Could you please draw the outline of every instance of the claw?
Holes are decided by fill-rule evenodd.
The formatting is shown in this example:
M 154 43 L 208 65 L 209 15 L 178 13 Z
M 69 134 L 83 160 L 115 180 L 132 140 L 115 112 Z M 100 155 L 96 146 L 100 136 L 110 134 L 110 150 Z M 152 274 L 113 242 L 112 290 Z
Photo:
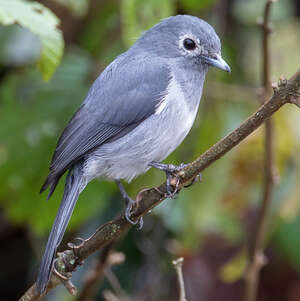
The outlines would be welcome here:
M 65 276 L 60 273 L 56 268 L 56 264 L 55 266 L 57 259 L 54 260 L 53 269 L 53 273 L 54 273 L 60 278 L 64 281 L 68 281 L 70 278 L 69 276 Z
M 76 249 L 81 248 L 85 242 L 85 240 L 79 237 L 76 237 L 73 241 L 75 242 L 70 242 L 67 244 L 69 248 L 72 248 L 73 250 Z M 75 243 L 76 240 L 80 242 L 78 245 L 76 244 Z
M 84 261 L 79 259 L 78 253 L 78 249 L 82 247 L 84 245 L 85 241 L 85 240 L 79 237 L 78 237 L 73 240 L 76 241 L 76 240 L 80 242 L 78 245 L 73 242 L 70 242 L 66 245 L 71 249 L 72 249 L 73 252 L 75 256 L 76 260 L 76 262 L 80 265 L 82 265 Z
M 166 197 L 170 198 L 174 198 L 178 191 L 179 181 L 179 177 L 175 174 L 180 171 L 185 167 L 187 166 L 186 164 L 182 163 L 178 166 L 176 166 L 172 164 L 164 164 L 156 162 L 151 162 L 149 165 L 152 167 L 159 169 L 165 172 L 166 174 L 166 179 L 167 193 Z M 171 183 L 174 177 L 176 178 L 176 182 L 175 184 Z
M 131 212 L 133 205 L 135 202 L 130 198 L 126 199 L 125 200 L 126 205 L 125 212 L 125 217 L 128 222 L 134 225 L 135 225 L 139 222 L 137 221 L 133 221 L 131 218 Z
M 137 221 L 133 221 L 131 218 L 131 211 L 132 207 L 135 202 L 132 199 L 133 203 L 129 203 L 126 207 L 125 212 L 125 217 L 128 222 L 134 225 L 137 225 L 137 229 L 140 230 L 142 229 L 143 225 L 143 219 L 141 216 Z
M 53 269 L 53 273 L 57 275 L 60 279 L 62 283 L 71 295 L 75 296 L 77 292 L 77 289 L 73 284 L 70 279 L 71 279 L 72 274 L 71 273 L 67 274 L 67 276 L 62 275 L 56 268 L 55 263 L 57 259 L 54 262 Z
M 177 176 L 175 176 L 176 180 L 175 186 L 173 183 L 171 183 L 173 179 L 173 174 L 169 173 L 167 175 L 167 182 L 166 180 L 167 188 L 167 197 L 171 198 L 175 198 L 176 194 L 178 193 L 179 179 Z
M 142 229 L 143 223 L 142 217 L 138 220 L 137 221 L 133 221 L 131 218 L 131 211 L 133 206 L 136 202 L 131 198 L 129 196 L 126 192 L 125 189 L 122 184 L 119 180 L 116 180 L 116 184 L 117 184 L 123 197 L 125 201 L 125 214 L 124 214 L 127 221 L 133 225 L 138 225 L 138 230 Z

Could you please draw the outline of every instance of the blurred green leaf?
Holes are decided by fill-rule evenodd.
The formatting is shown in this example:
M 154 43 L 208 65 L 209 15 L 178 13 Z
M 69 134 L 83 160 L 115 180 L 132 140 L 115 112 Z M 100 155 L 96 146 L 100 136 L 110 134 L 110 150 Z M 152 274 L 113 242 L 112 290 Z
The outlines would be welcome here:
M 121 3 L 122 33 L 124 42 L 128 46 L 132 45 L 142 32 L 148 29 L 162 19 L 173 15 L 175 10 L 174 6 L 174 2 L 171 0 L 150 0 L 146 1 L 140 0 L 122 0 Z
M 241 1 L 237 1 L 233 7 L 233 14 L 240 22 L 245 24 L 257 26 L 257 20 L 262 17 L 265 4 L 265 1 L 257 0 L 245 0 Z M 283 20 L 292 14 L 292 6 L 293 4 L 291 0 L 286 0 L 284 1 L 279 1 L 274 5 L 272 7 L 272 21 L 279 20 Z
M 285 221 L 281 220 L 274 234 L 274 241 L 283 256 L 288 259 L 292 266 L 300 270 L 300 238 L 299 234 L 300 222 L 300 218 L 298 215 L 297 218 L 291 221 Z
M 36 2 L 29 2 L 22 0 L 0 0 L 0 23 L 6 26 L 14 24 L 18 24 L 28 29 L 38 36 L 41 42 L 41 57 L 38 62 L 38 66 L 42 73 L 44 80 L 49 80 L 53 74 L 60 62 L 63 54 L 64 44 L 62 33 L 58 28 L 59 20 L 51 11 L 41 4 Z
M 100 10 L 95 10 L 92 14 L 91 18 L 88 19 L 85 25 L 82 30 L 81 42 L 82 46 L 95 56 L 101 59 L 101 63 L 104 65 L 109 63 L 118 55 L 125 50 L 122 42 L 120 38 L 119 32 L 120 20 L 119 22 L 118 4 L 114 1 L 108 1 L 103 3 Z
M 58 70 L 49 82 L 43 83 L 36 69 L 29 68 L 21 73 L 12 74 L 4 80 L 0 94 L 1 102 L 0 153 L 0 204 L 7 218 L 14 224 L 29 224 L 34 233 L 46 233 L 52 225 L 61 198 L 64 184 L 63 178 L 57 189 L 49 202 L 45 202 L 46 194 L 39 195 L 38 191 L 49 169 L 49 163 L 56 144 L 57 138 L 68 121 L 87 93 L 89 84 L 86 79 L 91 69 L 91 60 L 85 51 L 73 51 L 65 56 Z M 71 227 L 83 222 L 89 216 L 101 213 L 101 210 L 109 200 L 115 186 L 108 183 L 99 183 L 95 181 L 89 184 L 88 189 L 82 193 L 70 224 Z
M 204 9 L 214 4 L 214 3 L 219 0 L 200 0 L 202 1 L 196 0 L 181 0 L 180 3 L 183 8 L 187 10 L 192 11 Z
M 220 277 L 223 282 L 228 283 L 232 283 L 240 279 L 243 275 L 245 271 L 247 264 L 247 255 L 245 250 L 243 250 L 240 252 L 232 258 L 220 269 L 219 274 Z

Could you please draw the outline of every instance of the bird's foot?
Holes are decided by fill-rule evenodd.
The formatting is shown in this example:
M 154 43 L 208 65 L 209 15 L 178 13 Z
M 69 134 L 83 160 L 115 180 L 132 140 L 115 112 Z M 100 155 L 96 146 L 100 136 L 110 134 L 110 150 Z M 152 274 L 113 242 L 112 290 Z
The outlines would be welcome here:
M 71 295 L 75 296 L 77 293 L 77 289 L 71 281 L 72 273 L 70 272 L 65 273 L 64 275 L 58 271 L 55 265 L 57 260 L 56 258 L 53 265 L 53 273 L 57 275 L 61 282 L 65 287 Z
M 137 221 L 133 221 L 131 218 L 131 211 L 133 207 L 133 205 L 137 202 L 131 198 L 127 195 L 127 198 L 123 198 L 125 199 L 125 217 L 128 222 L 134 225 L 138 225 L 138 230 L 142 229 L 143 225 L 143 219 L 141 216 Z
M 54 260 L 53 269 L 53 273 L 55 273 L 61 280 L 66 281 L 70 280 L 71 276 L 69 274 L 65 275 L 64 275 L 58 271 L 56 267 L 56 263 L 58 259 L 57 258 Z
M 161 170 L 165 172 L 166 174 L 167 196 L 166 194 L 166 196 L 170 198 L 174 198 L 178 191 L 179 179 L 176 173 L 177 173 L 187 166 L 187 164 L 181 163 L 181 164 L 177 166 L 172 164 L 165 164 L 153 161 L 148 165 L 150 166 Z M 176 180 L 176 182 L 173 181 L 174 177 Z
M 142 229 L 143 225 L 143 219 L 142 217 L 137 220 L 138 221 L 133 221 L 131 218 L 131 211 L 136 202 L 128 195 L 124 187 L 120 181 L 116 179 L 116 183 L 125 201 L 125 214 L 124 214 L 127 221 L 133 225 L 138 225 L 138 230 Z
M 84 261 L 80 259 L 79 255 L 78 254 L 78 250 L 85 244 L 86 240 L 82 239 L 84 238 L 77 237 L 72 241 L 74 242 L 69 242 L 67 245 L 73 252 L 76 260 L 75 263 L 81 265 L 83 265 Z M 74 243 L 77 242 L 79 243 Z

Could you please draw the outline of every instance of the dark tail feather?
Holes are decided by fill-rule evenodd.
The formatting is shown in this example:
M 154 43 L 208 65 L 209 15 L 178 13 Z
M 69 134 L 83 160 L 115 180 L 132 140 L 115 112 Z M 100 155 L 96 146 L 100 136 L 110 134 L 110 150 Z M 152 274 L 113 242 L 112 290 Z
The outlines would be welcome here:
M 40 190 L 40 194 L 41 193 L 47 189 L 50 185 L 50 189 L 47 198 L 47 200 L 49 200 L 53 193 L 61 177 L 61 175 L 58 175 L 54 176 L 50 173 Z
M 36 284 L 37 290 L 40 295 L 44 292 L 49 281 L 55 256 L 56 250 L 60 243 L 62 239 L 67 226 L 70 219 L 77 200 L 80 193 L 84 187 L 80 169 L 81 169 L 79 164 L 73 168 L 69 170 L 66 180 L 65 188 L 63 198 L 50 233 L 43 258 L 41 264 Z

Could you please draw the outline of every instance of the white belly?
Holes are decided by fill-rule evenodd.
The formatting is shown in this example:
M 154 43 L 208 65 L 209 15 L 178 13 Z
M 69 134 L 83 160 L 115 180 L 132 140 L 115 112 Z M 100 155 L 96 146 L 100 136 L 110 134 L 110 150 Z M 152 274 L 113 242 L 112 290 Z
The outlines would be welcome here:
M 110 179 L 124 179 L 129 182 L 135 177 L 147 171 L 149 168 L 148 164 L 153 161 L 161 161 L 177 148 L 189 132 L 192 126 L 196 116 L 200 99 L 200 94 L 196 102 L 191 106 L 188 99 L 186 100 L 182 92 L 174 82 L 169 85 L 168 96 L 163 100 L 157 108 L 155 113 L 144 121 L 128 134 L 115 141 L 103 145 L 88 156 L 85 166 L 84 173 L 88 181 L 98 177 L 104 177 Z

